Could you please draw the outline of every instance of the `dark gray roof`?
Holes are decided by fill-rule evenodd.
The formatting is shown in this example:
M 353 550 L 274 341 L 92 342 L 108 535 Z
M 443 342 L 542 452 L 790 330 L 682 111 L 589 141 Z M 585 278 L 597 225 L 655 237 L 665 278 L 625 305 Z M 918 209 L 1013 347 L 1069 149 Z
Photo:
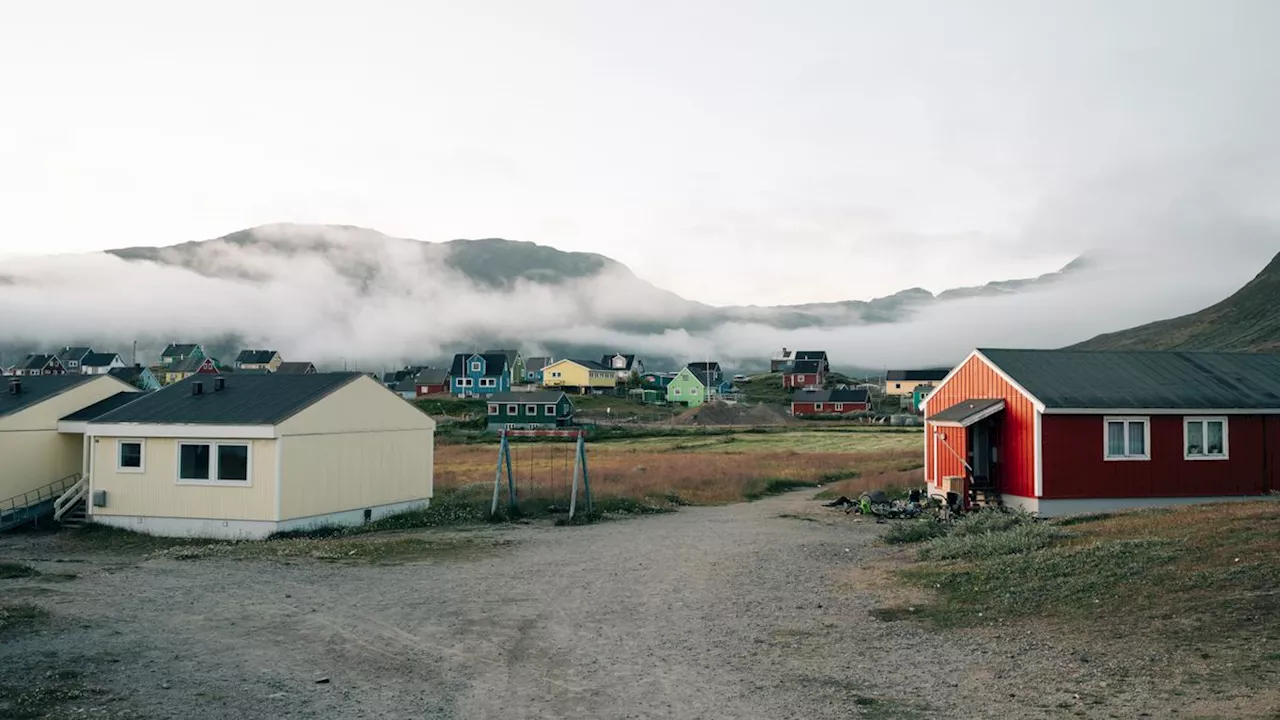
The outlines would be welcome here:
M 58 350 L 55 354 L 64 365 L 73 360 L 79 362 L 87 355 L 91 353 L 92 349 L 86 346 L 65 346 L 60 350 Z
M 552 360 L 550 357 L 542 356 L 534 356 L 526 359 L 525 364 L 526 371 L 535 371 L 540 370 L 551 364 Z
M 114 353 L 92 352 L 85 355 L 81 361 L 81 365 L 85 367 L 101 367 L 111 365 L 113 361 L 118 360 L 118 354 Z
M 3 377 L 4 382 L 0 387 L 0 416 L 9 415 L 53 397 L 79 384 L 93 380 L 98 376 L 74 374 L 76 375 L 52 375 L 21 377 Z M 12 394 L 9 389 L 14 381 L 18 381 L 21 391 L 17 394 Z
M 17 368 L 28 370 L 40 370 L 49 365 L 52 361 L 57 359 L 56 355 L 44 354 L 29 354 Z
M 442 384 L 446 382 L 449 374 L 448 371 L 442 368 L 427 368 L 420 371 L 413 380 L 416 384 L 429 385 Z
M 227 386 L 221 391 L 214 391 L 215 375 L 196 375 L 175 383 L 95 419 L 101 423 L 273 425 L 279 423 L 341 387 L 362 376 L 356 372 L 337 372 L 306 375 L 280 375 L 276 374 L 223 376 Z M 197 382 L 203 383 L 203 394 L 193 395 L 192 385 Z
M 612 369 L 594 360 L 567 358 L 565 358 L 566 361 L 576 363 L 589 369 L 600 370 L 609 370 Z
M 869 402 L 869 391 L 865 388 L 837 388 L 831 390 L 825 389 L 801 390 L 796 392 L 792 397 L 791 402 L 812 403 L 864 403 Z
M 821 360 L 796 360 L 788 374 L 809 374 L 818 373 L 823 369 Z
M 168 369 L 175 372 L 184 372 L 193 373 L 197 372 L 200 368 L 210 358 L 188 355 L 182 359 L 176 360 L 170 364 Z
M 976 399 L 966 400 L 927 417 L 932 422 L 956 423 L 966 425 L 966 421 L 989 411 L 998 406 L 1002 406 L 1006 402 L 1002 399 Z
M 199 347 L 199 343 L 170 343 L 161 354 L 161 357 L 182 356 L 190 355 Z
M 538 404 L 557 403 L 563 397 L 567 397 L 564 392 L 551 390 L 528 392 L 512 392 L 496 393 L 488 397 L 488 402 L 505 403 L 534 403 Z
M 1107 409 L 1280 409 L 1280 355 L 1200 352 L 1130 352 L 1058 350 L 979 349 L 981 353 L 1048 408 Z
M 949 373 L 950 369 L 926 369 L 924 370 L 891 370 L 887 371 L 886 377 L 888 381 L 936 382 L 945 378 Z
M 278 351 L 271 350 L 241 350 L 236 359 L 235 363 L 260 364 L 265 364 L 271 361 Z
M 512 349 L 492 349 L 490 350 L 485 350 L 483 354 L 488 355 L 501 355 L 505 357 L 508 367 L 514 367 L 520 350 Z
M 608 368 L 616 370 L 620 369 L 625 370 L 631 370 L 637 356 L 633 354 L 626 354 L 618 353 L 616 354 L 609 354 L 603 355 L 600 364 Z M 620 354 L 624 359 L 626 365 L 622 368 L 613 368 L 612 363 L 613 359 Z
M 294 362 L 285 361 L 280 363 L 276 370 L 276 374 L 299 374 L 314 373 L 316 370 L 313 363 L 308 361 Z
M 132 402 L 147 396 L 149 392 L 135 392 L 123 391 L 60 419 L 64 421 L 89 421 Z
M 497 377 L 507 372 L 507 356 L 502 353 L 459 353 L 454 356 L 451 366 L 450 373 L 453 377 L 467 377 L 466 363 L 472 356 L 479 355 L 485 360 L 485 377 Z
M 150 368 L 138 366 L 125 366 L 127 367 L 113 368 L 107 372 L 111 375 L 121 380 L 132 384 L 137 382 L 141 375 L 145 372 L 150 372 Z
M 826 351 L 796 351 L 793 356 L 795 361 L 806 360 L 815 360 L 824 361 L 828 359 Z

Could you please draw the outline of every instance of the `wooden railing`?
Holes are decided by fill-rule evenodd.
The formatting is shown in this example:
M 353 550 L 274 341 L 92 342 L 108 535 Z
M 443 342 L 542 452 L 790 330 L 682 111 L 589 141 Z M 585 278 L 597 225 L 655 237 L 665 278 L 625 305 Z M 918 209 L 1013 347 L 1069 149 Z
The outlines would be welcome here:
M 82 477 L 77 474 L 75 483 L 65 490 L 54 502 L 54 519 L 59 520 L 81 500 L 86 498 L 88 491 L 88 477 Z

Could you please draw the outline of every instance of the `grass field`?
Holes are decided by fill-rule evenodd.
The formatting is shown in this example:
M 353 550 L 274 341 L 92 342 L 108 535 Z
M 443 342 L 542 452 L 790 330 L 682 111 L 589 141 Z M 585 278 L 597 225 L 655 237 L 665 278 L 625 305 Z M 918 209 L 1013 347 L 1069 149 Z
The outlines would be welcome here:
M 671 504 L 710 504 L 740 501 L 764 494 L 770 489 L 838 482 L 851 492 L 880 487 L 890 475 L 899 484 L 905 480 L 900 476 L 920 467 L 920 434 L 915 432 L 878 432 L 862 429 L 846 431 L 744 432 L 703 436 L 649 437 L 588 444 L 588 464 L 594 495 L 599 498 L 625 498 Z M 512 455 L 518 494 L 529 499 L 567 500 L 572 474 L 571 445 L 544 442 L 531 444 L 512 443 Z M 491 444 L 441 445 L 436 450 L 436 488 L 442 492 L 492 483 L 496 467 L 497 442 Z

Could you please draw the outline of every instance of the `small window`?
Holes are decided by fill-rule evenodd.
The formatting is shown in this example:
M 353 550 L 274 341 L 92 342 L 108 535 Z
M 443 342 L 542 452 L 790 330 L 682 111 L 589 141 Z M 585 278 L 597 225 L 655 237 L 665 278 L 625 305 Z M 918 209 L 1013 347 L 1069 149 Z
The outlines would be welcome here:
M 179 445 L 179 480 L 198 481 L 206 481 L 210 480 L 211 446 L 207 444 L 194 444 L 184 443 Z
M 117 470 L 124 472 L 144 472 L 143 457 L 143 440 L 119 440 L 118 445 L 118 461 Z
M 1184 428 L 1184 458 L 1190 460 L 1213 459 L 1224 459 L 1228 457 L 1227 419 L 1223 417 L 1194 417 L 1185 419 Z
M 835 403 L 834 406 L 834 410 L 837 412 L 841 412 L 844 408 L 843 403 Z
M 506 407 L 506 411 L 508 415 L 513 416 L 518 415 L 519 409 L 517 404 L 508 404 Z
M 221 481 L 246 482 L 249 476 L 249 446 L 245 444 L 218 444 L 217 449 L 217 479 Z
M 556 404 L 546 404 L 544 407 L 544 414 L 547 416 L 556 416 Z
M 68 362 L 68 367 L 73 368 L 75 368 L 79 366 L 79 365 L 78 361 L 72 360 Z
M 499 414 L 499 404 L 488 404 L 488 414 L 492 416 Z
M 471 372 L 480 372 L 482 368 L 482 364 L 479 362 L 471 362 Z
M 895 389 L 901 389 L 901 383 L 895 383 Z
M 525 404 L 525 414 L 529 416 L 537 416 L 537 404 Z
M 1105 444 L 1104 460 L 1149 460 L 1149 423 L 1147 418 L 1107 417 L 1104 422 Z
M 821 412 L 823 409 L 823 404 L 821 403 L 816 403 L 814 407 L 816 412 Z
M 675 396 L 679 396 L 683 393 L 682 392 L 680 388 L 675 388 L 674 390 L 674 394 Z

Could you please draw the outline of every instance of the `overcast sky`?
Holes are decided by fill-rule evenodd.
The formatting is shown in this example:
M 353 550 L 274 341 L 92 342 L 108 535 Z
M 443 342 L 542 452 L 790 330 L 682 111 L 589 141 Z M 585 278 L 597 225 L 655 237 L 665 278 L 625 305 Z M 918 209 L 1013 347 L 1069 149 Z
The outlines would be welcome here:
M 85 1 L 6 4 L 0 23 L 0 254 L 72 252 L 210 238 L 246 227 L 283 221 L 358 225 L 425 240 L 497 236 L 608 254 L 660 286 L 704 302 L 764 304 L 866 298 L 917 284 L 933 290 L 1049 271 L 1092 247 L 1151 253 L 1170 245 L 1228 288 L 1277 248 L 1270 232 L 1234 232 L 1277 222 L 1280 112 L 1280 2 L 1239 0 L 874 2 L 834 1 L 468 2 L 223 2 L 208 4 Z M 1190 218 L 1198 232 L 1174 233 L 1159 224 L 1170 217 Z

